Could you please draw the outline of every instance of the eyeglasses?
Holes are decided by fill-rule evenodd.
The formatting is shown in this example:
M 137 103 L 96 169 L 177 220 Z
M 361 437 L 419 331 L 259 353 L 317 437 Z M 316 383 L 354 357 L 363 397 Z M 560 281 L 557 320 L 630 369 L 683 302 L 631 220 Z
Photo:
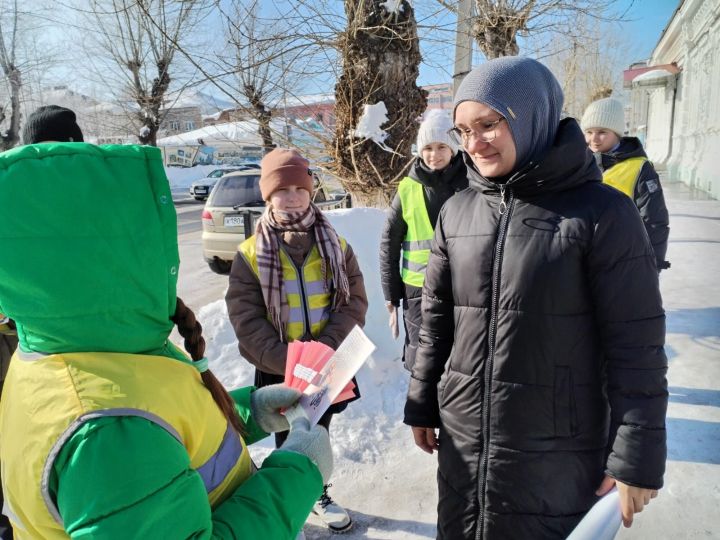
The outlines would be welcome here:
M 447 133 L 450 138 L 457 144 L 465 146 L 469 143 L 472 138 L 488 143 L 496 139 L 498 134 L 498 126 L 501 122 L 506 120 L 506 118 L 502 117 L 492 122 L 476 122 L 476 125 L 479 125 L 480 129 L 476 131 L 471 129 L 461 129 L 456 127 L 451 128 Z

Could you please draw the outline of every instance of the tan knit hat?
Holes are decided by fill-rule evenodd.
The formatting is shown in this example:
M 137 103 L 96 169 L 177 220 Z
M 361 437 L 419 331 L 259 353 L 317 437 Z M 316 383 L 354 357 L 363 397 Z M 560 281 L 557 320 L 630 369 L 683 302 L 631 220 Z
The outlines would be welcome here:
M 616 133 L 618 137 L 622 137 L 625 130 L 625 122 L 623 104 L 618 100 L 611 98 L 604 98 L 591 103 L 586 109 L 581 121 L 581 126 L 583 131 L 594 128 L 602 128 L 610 130 Z
M 275 190 L 293 185 L 306 190 L 312 194 L 313 188 L 313 180 L 312 173 L 309 168 L 309 161 L 300 155 L 295 149 L 275 148 L 263 157 L 261 164 L 261 175 L 259 185 L 263 200 L 268 201 Z

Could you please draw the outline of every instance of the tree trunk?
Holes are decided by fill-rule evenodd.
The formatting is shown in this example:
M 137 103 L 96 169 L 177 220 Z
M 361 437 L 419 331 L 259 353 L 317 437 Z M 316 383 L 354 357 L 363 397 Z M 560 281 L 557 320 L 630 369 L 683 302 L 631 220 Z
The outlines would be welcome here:
M 517 43 L 517 32 L 525 29 L 533 2 L 529 2 L 521 9 L 515 9 L 500 2 L 490 2 L 486 0 L 476 0 L 476 7 L 478 15 L 473 22 L 473 33 L 479 48 L 488 60 L 505 56 L 516 56 L 519 52 L 519 47 Z
M 6 70 L 6 76 L 10 84 L 10 121 L 7 129 L 0 137 L 0 151 L 4 151 L 12 148 L 17 145 L 20 139 L 19 135 L 20 131 L 20 93 L 22 85 L 21 73 L 18 68 L 9 63 Z M 6 118 L 5 112 L 2 110 L 2 120 Z
M 252 115 L 258 123 L 258 133 L 262 140 L 263 144 L 264 153 L 268 152 L 276 146 L 273 140 L 272 133 L 270 127 L 270 123 L 272 115 L 270 110 L 266 107 L 261 93 L 252 85 L 245 85 L 244 90 L 244 95 L 248 98 L 250 105 L 250 111 Z
M 427 93 L 416 85 L 421 59 L 413 8 L 407 0 L 403 0 L 397 13 L 387 12 L 381 0 L 344 0 L 348 28 L 340 37 L 340 49 L 342 60 L 342 73 L 335 88 L 336 102 L 336 134 L 328 149 L 334 160 L 331 166 L 346 188 L 356 196 L 357 200 L 372 204 L 388 201 L 398 182 L 403 176 L 411 159 L 411 147 L 415 140 L 419 126 L 418 119 L 427 106 Z M 353 134 L 366 105 L 373 105 L 382 101 L 386 104 L 388 121 L 380 127 L 389 134 L 384 143 L 389 149 L 383 149 L 375 141 L 357 139 Z
M 149 94 L 143 88 L 139 77 L 136 75 L 137 71 L 133 72 L 135 76 L 135 93 L 139 96 L 138 103 L 140 107 L 140 120 L 142 124 L 138 137 L 140 144 L 144 145 L 157 146 L 157 134 L 162 121 L 160 112 L 163 107 L 166 93 L 169 87 L 171 80 L 168 69 L 171 62 L 171 55 L 170 58 L 159 59 L 156 64 L 157 72 L 157 76 L 153 79 Z

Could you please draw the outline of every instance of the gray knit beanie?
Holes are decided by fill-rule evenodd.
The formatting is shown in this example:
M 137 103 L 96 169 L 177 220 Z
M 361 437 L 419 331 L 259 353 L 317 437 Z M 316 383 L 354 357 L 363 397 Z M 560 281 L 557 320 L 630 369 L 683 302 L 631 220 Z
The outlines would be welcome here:
M 563 103 L 563 94 L 559 83 L 547 67 L 535 60 L 523 57 L 503 57 L 488 61 L 474 69 L 463 80 L 454 98 L 453 118 L 458 105 L 465 101 L 474 101 L 487 105 L 506 118 L 516 149 L 516 163 L 513 170 L 517 171 L 529 163 L 539 161 L 553 144 L 559 125 Z
M 439 109 L 435 109 L 428 112 L 421 124 L 418 132 L 416 146 L 419 155 L 424 147 L 432 143 L 442 143 L 449 146 L 454 156 L 458 149 L 458 144 L 449 136 L 448 131 L 453 128 L 452 120 L 447 112 Z
M 581 121 L 581 126 L 583 131 L 593 128 L 602 128 L 610 130 L 622 137 L 625 130 L 624 108 L 621 102 L 612 98 L 604 98 L 591 103 L 586 109 Z

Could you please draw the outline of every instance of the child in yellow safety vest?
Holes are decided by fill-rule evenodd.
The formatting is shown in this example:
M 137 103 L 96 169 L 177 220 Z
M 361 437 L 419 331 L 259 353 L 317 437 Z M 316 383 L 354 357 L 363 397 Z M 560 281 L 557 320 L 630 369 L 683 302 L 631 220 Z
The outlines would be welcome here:
M 468 187 L 466 168 L 457 145 L 448 134 L 453 125 L 446 111 L 431 111 L 421 124 L 418 132 L 416 148 L 419 155 L 413 163 L 407 176 L 401 181 L 388 213 L 380 245 L 381 280 L 386 306 L 390 314 L 389 324 L 393 337 L 398 338 L 398 308 L 402 300 L 405 337 L 403 356 L 404 367 L 412 371 L 421 320 L 421 294 L 435 226 L 442 206 L 452 195 Z
M 658 271 L 671 267 L 665 259 L 669 232 L 669 218 L 659 177 L 652 164 L 648 159 L 641 143 L 636 137 L 623 136 L 625 126 L 623 106 L 621 102 L 612 98 L 604 98 L 590 104 L 582 117 L 581 126 L 590 149 L 595 153 L 596 160 L 603 173 L 603 182 L 616 188 L 632 198 L 640 213 L 655 254 Z
M 327 219 L 312 201 L 313 178 L 308 161 L 293 149 L 276 148 L 265 156 L 261 163 L 260 191 L 267 205 L 264 213 L 258 221 L 255 234 L 241 243 L 232 265 L 226 299 L 228 314 L 237 337 L 240 353 L 256 367 L 255 386 L 260 387 L 283 382 L 289 341 L 316 340 L 336 349 L 355 325 L 364 326 L 367 303 L 363 277 L 352 249 L 337 233 Z M 330 498 L 327 485 L 312 511 L 334 532 L 344 532 L 352 526 L 352 520 L 345 510 Z M 333 415 L 345 409 L 347 401 L 331 406 L 318 423 L 328 428 Z M 276 433 L 276 444 L 279 448 L 287 436 L 287 432 Z M 353 401 L 361 396 L 356 386 Z
M 332 470 L 332 454 L 327 430 L 301 419 L 290 426 L 279 410 L 295 405 L 301 393 L 279 385 L 260 389 L 248 387 L 227 392 L 208 368 L 201 328 L 191 310 L 176 296 L 178 273 L 177 218 L 159 149 L 147 146 L 121 145 L 96 146 L 78 141 L 26 145 L 0 154 L 0 211 L 4 226 L 0 232 L 0 310 L 15 322 L 19 345 L 10 363 L 0 403 L 0 459 L 2 466 L 3 513 L 9 518 L 15 539 L 62 538 L 253 538 L 295 540 Z M 274 431 L 292 429 L 283 447 L 271 453 L 258 468 L 253 464 L 246 446 Z M 167 340 L 176 325 L 191 357 Z M 47 212 L 37 212 L 30 227 L 27 222 L 28 208 L 53 208 Z M 78 223 L 78 200 L 84 217 Z

